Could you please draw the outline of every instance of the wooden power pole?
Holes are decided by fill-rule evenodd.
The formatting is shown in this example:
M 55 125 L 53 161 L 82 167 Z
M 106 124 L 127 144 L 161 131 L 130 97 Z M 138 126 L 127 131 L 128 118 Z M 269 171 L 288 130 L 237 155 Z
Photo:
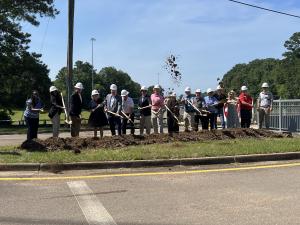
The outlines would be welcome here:
M 67 60 L 67 93 L 68 97 L 67 102 L 67 107 L 70 108 L 70 100 L 73 87 L 73 44 L 74 24 L 74 10 L 75 0 L 68 0 L 68 41 Z

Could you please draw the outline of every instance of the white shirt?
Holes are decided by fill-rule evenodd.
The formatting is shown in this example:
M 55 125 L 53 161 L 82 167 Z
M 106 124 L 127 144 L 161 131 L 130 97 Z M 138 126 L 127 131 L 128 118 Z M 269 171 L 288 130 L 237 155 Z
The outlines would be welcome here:
M 129 97 L 128 96 L 126 102 L 123 97 L 122 100 L 122 111 L 126 113 L 127 114 L 131 114 L 133 112 L 134 104 L 133 99 Z

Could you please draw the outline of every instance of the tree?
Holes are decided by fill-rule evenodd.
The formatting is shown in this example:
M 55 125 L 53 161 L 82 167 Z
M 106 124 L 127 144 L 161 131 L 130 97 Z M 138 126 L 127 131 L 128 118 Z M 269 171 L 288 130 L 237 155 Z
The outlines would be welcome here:
M 103 67 L 96 76 L 96 81 L 95 83 L 99 85 L 99 89 L 102 95 L 105 95 L 110 92 L 110 85 L 115 83 L 118 87 L 118 92 L 119 92 L 123 89 L 125 89 L 130 92 L 130 96 L 133 98 L 138 98 L 140 94 L 140 87 L 141 87 L 139 83 L 133 81 L 129 75 L 121 70 L 117 70 L 116 68 L 112 67 Z
M 296 32 L 284 43 L 284 47 L 288 50 L 283 54 L 284 58 L 283 60 L 269 58 L 267 59 L 257 59 L 252 61 L 247 64 L 237 64 L 229 71 L 224 75 L 223 80 L 226 89 L 228 90 L 233 89 L 239 92 L 241 85 L 247 85 L 249 89 L 250 94 L 256 97 L 260 91 L 260 85 L 264 82 L 268 82 L 271 86 L 271 90 L 275 96 L 283 98 L 300 98 L 300 86 L 298 85 L 300 82 L 300 33 Z
M 128 74 L 120 70 L 118 70 L 113 67 L 105 67 L 98 72 L 94 71 L 95 76 L 94 77 L 95 89 L 99 90 L 102 100 L 110 91 L 110 85 L 114 83 L 118 86 L 119 93 L 123 88 L 129 91 L 131 97 L 136 98 L 139 96 L 140 88 L 140 84 L 134 82 Z M 76 61 L 73 72 L 73 84 L 80 82 L 83 84 L 84 88 L 82 95 L 84 106 L 86 108 L 91 98 L 90 94 L 92 90 L 91 87 L 91 82 L 92 66 L 89 62 Z M 54 83 L 65 95 L 66 93 L 66 80 L 67 70 L 64 66 L 59 72 Z
M 90 94 L 91 94 L 92 89 L 91 91 L 92 83 L 91 85 L 92 66 L 90 63 L 81 61 L 76 61 L 74 66 L 73 73 L 73 82 L 74 86 L 77 82 L 81 82 L 83 84 L 84 88 L 82 95 L 84 105 L 86 108 L 91 98 Z M 54 82 L 55 86 L 61 90 L 65 97 L 66 95 L 67 85 L 67 68 L 63 67 L 59 72 Z M 95 70 L 94 73 L 96 72 Z
M 47 66 L 40 61 L 40 55 L 28 52 L 28 45 L 30 42 L 30 34 L 26 33 L 22 31 L 21 22 L 30 23 L 31 25 L 38 26 L 39 22 L 37 17 L 54 17 L 58 12 L 54 7 L 53 0 L 1 0 L 0 3 L 0 79 L 3 88 L 0 89 L 0 104 L 2 109 L 8 109 L 12 107 L 20 107 L 24 105 L 24 100 L 29 93 L 33 88 L 39 90 L 44 98 L 46 90 L 48 90 L 50 83 Z

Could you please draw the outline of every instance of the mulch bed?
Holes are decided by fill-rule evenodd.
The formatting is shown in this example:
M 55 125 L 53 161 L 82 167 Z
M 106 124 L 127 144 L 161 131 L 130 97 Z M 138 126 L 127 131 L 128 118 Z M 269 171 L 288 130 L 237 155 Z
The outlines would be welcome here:
M 203 131 L 195 132 L 182 132 L 171 136 L 167 134 L 152 134 L 148 136 L 133 135 L 115 136 L 104 137 L 103 139 L 90 137 L 88 138 L 49 138 L 45 140 L 36 139 L 23 142 L 20 148 L 30 151 L 49 151 L 68 150 L 72 150 L 78 153 L 83 149 L 93 149 L 98 148 L 111 149 L 131 146 L 168 143 L 177 142 L 211 141 L 218 140 L 224 140 L 242 138 L 276 138 L 291 137 L 291 134 L 280 134 L 268 130 L 246 129 L 226 129 L 224 130 Z

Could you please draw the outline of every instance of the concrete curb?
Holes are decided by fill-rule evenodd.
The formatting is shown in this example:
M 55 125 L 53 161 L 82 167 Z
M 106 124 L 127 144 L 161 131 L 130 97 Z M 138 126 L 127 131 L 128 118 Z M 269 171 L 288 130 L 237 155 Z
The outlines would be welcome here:
M 216 157 L 209 157 L 195 158 L 177 159 L 155 160 L 144 160 L 122 161 L 114 161 L 92 162 L 64 163 L 59 164 L 43 163 L 20 163 L 4 164 L 0 164 L 0 171 L 51 171 L 74 170 L 83 170 L 102 169 L 125 168 L 159 167 L 186 166 L 210 165 L 217 164 L 243 163 L 252 162 L 272 161 L 289 160 L 293 160 L 300 159 L 300 152 L 290 152 L 286 153 L 261 154 L 247 155 L 228 156 Z

